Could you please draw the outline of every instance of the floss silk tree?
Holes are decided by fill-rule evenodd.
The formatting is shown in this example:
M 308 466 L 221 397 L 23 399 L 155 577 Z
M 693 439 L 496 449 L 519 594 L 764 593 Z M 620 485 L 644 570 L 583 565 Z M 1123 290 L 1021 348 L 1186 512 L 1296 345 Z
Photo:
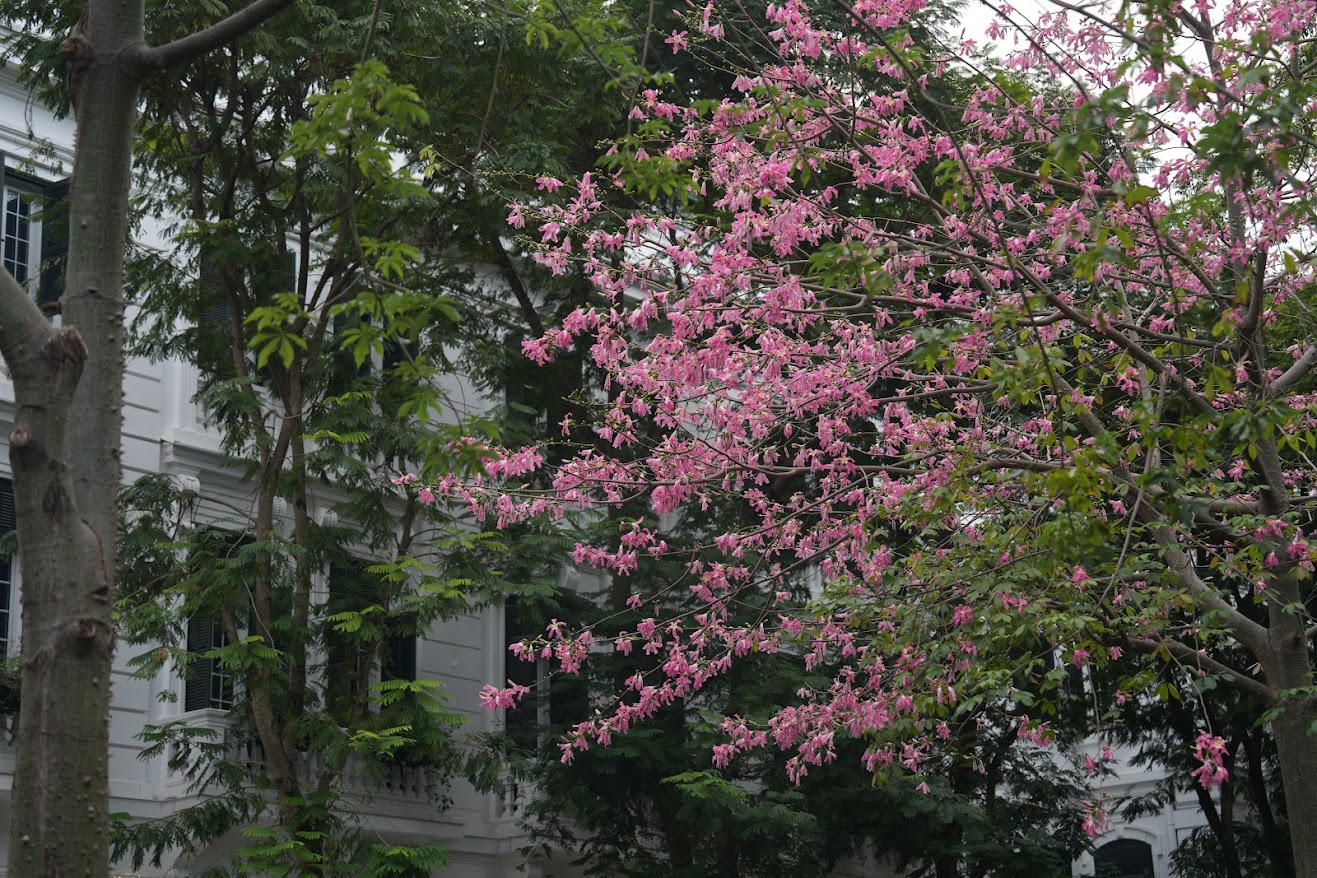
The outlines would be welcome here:
M 789 651 L 837 673 L 760 728 L 731 716 L 715 764 L 765 746 L 789 749 L 795 777 L 832 758 L 840 738 L 865 740 L 868 769 L 918 771 L 959 720 L 988 699 L 1024 699 L 1025 643 L 1043 642 L 1073 666 L 1104 665 L 1136 652 L 1247 694 L 1275 734 L 1288 813 L 1297 827 L 1317 821 L 1311 532 L 1314 501 L 1313 171 L 1317 84 L 1313 2 L 1058 4 L 1030 18 L 1001 6 L 990 29 L 1000 61 L 971 44 L 911 39 L 921 0 L 869 0 L 823 7 L 790 0 L 768 6 L 763 32 L 777 47 L 773 63 L 740 72 L 729 95 L 680 107 L 646 91 L 607 172 L 568 183 L 542 178 L 542 198 L 512 206 L 511 223 L 535 236 L 545 265 L 591 277 L 596 298 L 525 349 L 538 362 L 577 348 L 607 377 L 591 423 L 561 425 L 576 450 L 546 472 L 540 449 L 501 450 L 483 482 L 435 486 L 501 525 L 581 507 L 618 510 L 646 500 L 650 515 L 624 519 L 609 545 L 578 545 L 574 562 L 626 577 L 641 556 L 668 554 L 660 523 L 693 507 L 732 503 L 754 524 L 707 535 L 708 550 L 674 586 L 702 599 L 700 612 L 673 616 L 660 593 L 630 599 L 645 619 L 610 645 L 662 656 L 657 670 L 633 677 L 561 743 L 563 759 L 625 731 L 756 651 Z M 570 673 L 602 644 L 557 624 L 516 651 L 553 657 Z M 713 3 L 668 38 L 673 51 L 717 50 L 724 32 Z M 666 193 L 670 208 L 615 214 L 606 193 L 637 186 Z M 1221 741 L 1205 726 L 1196 747 L 1203 785 L 1222 781 Z M 1295 874 L 1317 877 L 1317 835 L 1294 833 Z M 788 609 L 786 584 L 803 576 L 823 583 L 807 612 Z M 954 106 L 931 95 L 930 81 L 961 80 L 966 98 Z M 754 595 L 764 608 L 752 625 L 728 621 Z M 1045 742 L 1044 702 L 1020 734 Z M 1151 674 L 1122 678 L 1120 698 L 1141 691 Z M 490 705 L 510 705 L 522 689 L 487 690 Z

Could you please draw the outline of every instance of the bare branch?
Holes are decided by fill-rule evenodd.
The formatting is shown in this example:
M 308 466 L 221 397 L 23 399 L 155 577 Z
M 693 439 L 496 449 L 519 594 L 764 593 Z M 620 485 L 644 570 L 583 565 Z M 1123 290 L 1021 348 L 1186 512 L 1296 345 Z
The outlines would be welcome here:
M 47 336 L 53 331 L 53 327 L 24 287 L 6 270 L 0 268 L 0 352 L 12 372 L 22 369 L 25 359 L 44 342 Z
M 1256 502 L 1237 499 L 1213 499 L 1206 502 L 1206 507 L 1209 511 L 1233 515 L 1255 515 L 1259 513 L 1259 507 Z M 1198 502 L 1196 498 L 1189 498 L 1191 502 Z
M 158 70 L 188 62 L 254 29 L 274 15 L 292 4 L 292 0 L 255 0 L 252 3 L 205 29 L 157 47 L 142 46 L 138 54 L 138 61 L 146 70 Z
M 1205 652 L 1173 639 L 1155 640 L 1125 636 L 1123 640 L 1126 647 L 1140 653 L 1151 655 L 1164 650 L 1180 664 L 1192 667 L 1224 677 L 1229 684 L 1241 692 L 1259 700 L 1264 704 L 1270 704 L 1275 698 L 1275 691 L 1259 679 L 1209 657 Z
M 1001 457 L 1003 458 L 989 458 L 982 463 L 970 468 L 968 472 L 973 475 L 977 475 L 996 470 L 1017 470 L 1040 473 L 1052 472 L 1063 468 L 1062 464 L 1026 458 Z
M 1150 530 L 1163 549 L 1167 568 L 1175 574 L 1179 582 L 1201 608 L 1220 614 L 1226 629 L 1246 648 L 1256 656 L 1266 655 L 1270 648 L 1268 629 L 1241 612 L 1199 576 L 1191 558 L 1180 546 L 1173 530 L 1167 525 L 1158 521 L 1162 514 L 1145 503 L 1139 514 L 1151 526 Z
M 1312 345 L 1282 374 L 1267 386 L 1265 391 L 1267 398 L 1274 399 L 1287 391 L 1296 383 L 1309 374 L 1317 363 L 1317 345 Z

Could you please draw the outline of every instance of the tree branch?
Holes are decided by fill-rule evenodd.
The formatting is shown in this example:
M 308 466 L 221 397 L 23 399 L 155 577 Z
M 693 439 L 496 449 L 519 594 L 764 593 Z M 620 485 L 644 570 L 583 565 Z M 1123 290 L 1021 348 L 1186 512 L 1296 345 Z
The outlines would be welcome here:
M 138 62 L 147 70 L 158 70 L 188 62 L 252 30 L 280 11 L 292 4 L 292 0 L 255 0 L 252 3 L 205 29 L 157 47 L 142 46 L 138 54 Z
M 539 316 L 532 299 L 515 264 L 499 236 L 495 234 L 493 243 L 498 255 L 498 259 L 504 278 L 512 289 L 523 317 L 534 338 L 542 338 L 547 330 Z
M 1225 626 L 1239 642 L 1259 659 L 1269 651 L 1268 631 L 1266 627 L 1252 620 L 1227 601 L 1213 588 L 1203 581 L 1195 569 L 1191 558 L 1183 551 L 1173 530 L 1164 521 L 1162 513 L 1150 503 L 1143 503 L 1139 511 L 1140 517 L 1148 524 L 1152 535 L 1162 547 L 1167 568 L 1174 573 L 1184 588 L 1199 606 L 1221 614 Z
M 1265 390 L 1265 395 L 1270 399 L 1275 399 L 1312 371 L 1317 362 L 1317 345 L 1311 345 L 1287 370 L 1268 385 Z
M 1222 676 L 1239 691 L 1268 704 L 1276 697 L 1272 688 L 1254 677 L 1209 657 L 1205 653 L 1177 640 L 1156 640 L 1126 636 L 1122 638 L 1126 647 L 1142 654 L 1152 655 L 1163 649 L 1173 658 L 1181 663 Z
M 21 370 L 30 351 L 38 349 L 54 328 L 24 287 L 6 270 L 0 268 L 0 351 L 12 374 L 17 370 Z

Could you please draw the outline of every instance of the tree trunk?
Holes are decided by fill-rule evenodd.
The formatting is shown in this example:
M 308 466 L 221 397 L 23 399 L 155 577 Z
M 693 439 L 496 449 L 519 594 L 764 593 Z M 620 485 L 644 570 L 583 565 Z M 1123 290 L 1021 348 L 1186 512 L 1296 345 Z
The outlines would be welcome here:
M 1307 695 L 1292 695 L 1279 699 L 1280 715 L 1272 722 L 1290 831 L 1295 878 L 1317 878 L 1317 835 L 1311 828 L 1317 825 L 1317 738 L 1308 732 L 1317 717 L 1317 700 Z M 1302 592 L 1292 564 L 1283 564 L 1271 582 L 1268 606 L 1269 649 L 1263 653 L 1261 664 L 1269 683 L 1277 693 L 1301 692 L 1313 684 L 1313 667 L 1303 617 L 1289 609 L 1296 605 L 1302 606 Z M 1275 517 L 1283 508 L 1279 490 L 1273 490 L 1270 497 L 1264 495 L 1263 511 Z
M 113 634 L 111 612 L 116 531 L 123 362 L 123 269 L 133 133 L 142 70 L 122 60 L 122 49 L 142 42 L 142 2 L 90 4 L 65 43 L 78 135 L 70 193 L 70 231 L 61 329 L 47 323 L 35 357 L 7 349 L 19 410 L 11 441 L 23 585 L 22 692 L 12 810 L 9 872 L 24 876 L 108 875 L 108 720 Z
M 1317 824 L 1317 738 L 1308 733 L 1309 726 L 1317 719 L 1317 711 L 1308 699 L 1288 705 L 1283 715 L 1273 722 L 1273 726 L 1281 770 L 1282 783 L 1289 822 L 1295 878 L 1317 878 L 1317 833 L 1311 830 Z
M 103 548 L 103 538 L 79 513 L 68 451 L 73 394 L 87 353 L 78 334 L 70 328 L 55 329 L 47 324 L 47 336 L 38 358 L 13 369 L 19 402 L 17 422 L 10 436 L 23 579 L 22 692 L 12 807 L 9 874 L 25 876 L 108 875 L 108 734 L 109 678 L 113 639 L 110 617 L 111 568 Z M 43 399 L 43 406 L 25 401 L 32 398 Z
M 127 239 L 133 139 L 141 81 L 154 70 L 185 62 L 259 24 L 292 0 L 260 0 L 194 35 L 154 49 L 144 42 L 144 0 L 91 0 L 63 45 L 77 132 L 69 204 L 69 232 L 61 327 L 55 327 L 12 276 L 0 269 L 0 349 L 13 377 L 17 410 L 10 441 L 22 581 L 22 693 L 12 807 L 8 874 L 30 878 L 109 874 L 108 754 L 110 679 L 113 644 L 111 609 L 117 541 L 117 501 L 122 478 L 120 463 L 124 342 L 123 266 Z

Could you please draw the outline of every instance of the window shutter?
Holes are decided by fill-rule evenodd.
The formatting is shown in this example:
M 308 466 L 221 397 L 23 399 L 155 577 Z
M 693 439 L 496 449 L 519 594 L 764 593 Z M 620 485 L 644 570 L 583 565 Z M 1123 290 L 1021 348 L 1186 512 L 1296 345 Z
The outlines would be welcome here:
M 386 643 L 387 655 L 381 671 L 381 679 L 386 680 L 396 680 L 413 681 L 417 679 L 417 638 L 409 635 L 394 634 L 389 636 Z
M 10 557 L 0 557 L 0 659 L 6 657 L 9 651 L 10 619 L 14 601 L 12 580 L 13 566 L 18 559 Z M 0 479 L 0 537 L 12 533 L 16 528 L 16 513 L 12 482 L 7 479 Z M 0 704 L 0 715 L 10 712 Z
M 345 722 L 350 711 L 353 688 L 360 672 L 362 657 L 362 646 L 359 640 L 349 634 L 336 631 L 327 623 L 323 635 L 325 658 L 323 688 L 325 710 L 340 722 Z M 364 604 L 361 594 L 362 587 L 356 564 L 330 564 L 328 571 L 328 601 L 325 608 L 327 614 L 360 611 Z
M 384 340 L 382 358 L 382 370 L 386 375 L 397 369 L 401 365 L 408 360 L 408 353 L 403 343 L 394 336 L 390 335 Z
M 44 188 L 45 205 L 40 213 L 41 231 L 40 276 L 38 291 L 38 304 L 43 306 L 56 304 L 64 291 L 68 244 L 69 214 L 69 179 L 46 184 Z
M 12 482 L 7 479 L 0 479 L 0 536 L 10 533 L 16 529 L 16 509 Z
M 537 662 L 523 661 L 512 653 L 509 648 L 513 644 L 532 637 L 538 633 L 534 625 L 529 623 L 516 600 L 508 600 L 505 609 L 505 632 L 504 645 L 505 677 L 513 683 L 534 688 L 538 681 L 538 673 Z
M 190 664 L 191 675 L 186 682 L 183 707 L 185 711 L 201 710 L 211 706 L 211 679 L 213 671 L 213 659 L 201 657 L 212 649 L 214 621 L 206 617 L 195 616 L 188 620 L 187 635 L 187 651 L 193 655 Z
M 505 681 L 499 681 L 499 688 L 509 683 L 528 687 L 531 691 L 517 706 L 506 710 L 504 715 L 505 727 L 508 734 L 519 748 L 530 750 L 537 749 L 539 741 L 539 709 L 541 694 L 538 688 L 539 678 L 539 663 L 534 661 L 526 662 L 514 655 L 508 648 L 513 644 L 533 636 L 537 633 L 527 614 L 515 599 L 509 599 L 505 605 L 503 651 Z
M 576 725 L 588 719 L 590 704 L 588 686 L 583 678 L 572 675 L 558 675 L 550 680 L 548 697 L 549 703 L 549 722 L 552 727 L 558 728 Z
M 230 317 L 230 311 L 217 263 L 218 246 L 209 242 L 202 242 L 197 256 L 198 276 L 197 290 L 202 309 L 200 323 L 217 325 L 226 332 Z

